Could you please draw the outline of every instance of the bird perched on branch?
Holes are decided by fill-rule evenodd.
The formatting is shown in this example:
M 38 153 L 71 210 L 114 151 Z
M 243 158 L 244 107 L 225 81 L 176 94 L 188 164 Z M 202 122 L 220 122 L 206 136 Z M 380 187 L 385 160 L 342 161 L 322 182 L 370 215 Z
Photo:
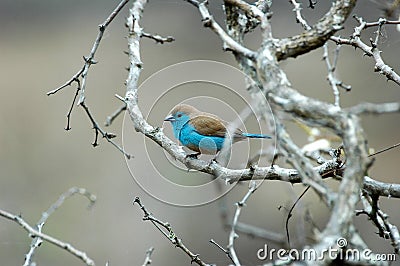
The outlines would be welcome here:
M 215 115 L 199 111 L 195 107 L 185 104 L 179 104 L 173 108 L 172 113 L 163 120 L 168 121 L 172 124 L 174 136 L 181 142 L 181 144 L 198 153 L 191 155 L 196 156 L 200 154 L 215 154 L 222 149 L 227 133 L 227 123 Z M 271 137 L 267 135 L 246 133 L 239 129 L 233 130 L 232 143 L 238 142 L 247 138 L 266 138 L 270 139 Z

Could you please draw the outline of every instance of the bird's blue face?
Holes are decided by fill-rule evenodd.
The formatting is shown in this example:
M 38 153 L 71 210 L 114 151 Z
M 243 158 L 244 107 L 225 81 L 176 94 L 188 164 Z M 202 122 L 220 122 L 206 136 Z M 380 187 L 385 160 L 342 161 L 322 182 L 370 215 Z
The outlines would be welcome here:
M 174 135 L 177 139 L 179 138 L 179 134 L 182 128 L 190 119 L 189 115 L 183 112 L 177 112 L 168 116 L 163 120 L 166 121 L 170 121 L 172 125 L 173 129 Z

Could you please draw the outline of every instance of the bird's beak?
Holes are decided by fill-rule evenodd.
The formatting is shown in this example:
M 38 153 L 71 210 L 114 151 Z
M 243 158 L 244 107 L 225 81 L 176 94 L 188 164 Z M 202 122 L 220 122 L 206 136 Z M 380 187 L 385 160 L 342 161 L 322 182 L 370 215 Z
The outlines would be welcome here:
M 164 121 L 168 121 L 172 122 L 176 120 L 175 119 L 172 115 L 167 116 L 164 120 Z

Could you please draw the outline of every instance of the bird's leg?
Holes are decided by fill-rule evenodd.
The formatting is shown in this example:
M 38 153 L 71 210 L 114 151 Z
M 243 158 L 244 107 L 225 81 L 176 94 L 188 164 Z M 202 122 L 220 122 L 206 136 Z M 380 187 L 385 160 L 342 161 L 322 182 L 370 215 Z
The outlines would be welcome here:
M 271 168 L 273 168 L 275 164 L 275 163 L 280 155 L 279 153 L 275 153 L 272 160 L 271 164 Z
M 188 154 L 186 155 L 186 159 L 189 158 L 194 159 L 198 159 L 198 156 L 202 153 L 199 152 L 195 152 L 197 153 Z
M 218 153 L 216 154 L 215 155 L 211 160 L 208 166 L 211 166 L 211 164 L 216 163 L 218 164 L 217 157 L 218 157 Z

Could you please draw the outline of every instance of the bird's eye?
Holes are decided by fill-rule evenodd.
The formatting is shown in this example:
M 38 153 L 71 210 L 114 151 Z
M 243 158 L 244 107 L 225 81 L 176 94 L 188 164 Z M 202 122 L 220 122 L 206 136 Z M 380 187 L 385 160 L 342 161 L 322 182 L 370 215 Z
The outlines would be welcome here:
M 182 114 L 178 114 L 177 116 L 178 118 L 182 117 Z

